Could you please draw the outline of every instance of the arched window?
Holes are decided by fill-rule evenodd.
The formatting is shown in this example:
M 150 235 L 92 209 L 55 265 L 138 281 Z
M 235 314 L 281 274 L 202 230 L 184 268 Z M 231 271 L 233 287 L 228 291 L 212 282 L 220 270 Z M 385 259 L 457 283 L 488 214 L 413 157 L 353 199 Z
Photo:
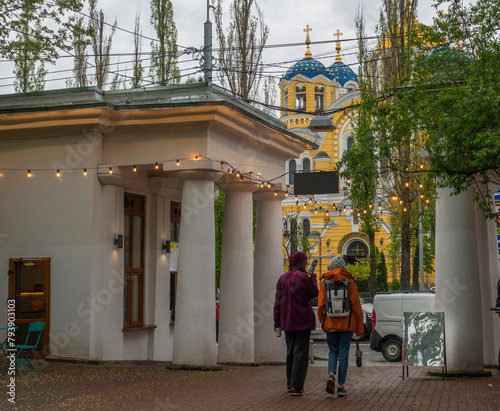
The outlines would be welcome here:
M 315 108 L 316 112 L 322 112 L 324 109 L 324 102 L 325 88 L 322 86 L 316 86 L 315 89 Z
M 305 172 L 310 172 L 311 170 L 311 163 L 309 158 L 305 158 L 302 163 L 302 171 Z
M 298 110 L 305 110 L 306 108 L 306 91 L 305 86 L 297 86 L 295 89 L 295 109 Z
M 283 89 L 283 106 L 284 108 L 283 113 L 285 116 L 288 115 L 288 89 L 289 88 L 285 87 Z
M 295 173 L 297 168 L 296 165 L 296 161 L 294 160 L 290 160 L 289 163 L 289 185 L 293 185 L 294 183 L 294 173 Z
M 352 146 L 354 141 L 353 137 L 349 137 L 347 140 L 347 151 L 349 151 L 350 150 Z
M 303 222 L 302 221 L 304 231 L 307 236 L 310 234 L 310 220 L 308 219 L 304 219 Z
M 362 241 L 358 240 L 350 243 L 347 248 L 347 259 L 349 264 L 354 264 L 357 259 L 366 259 L 369 254 L 367 245 Z

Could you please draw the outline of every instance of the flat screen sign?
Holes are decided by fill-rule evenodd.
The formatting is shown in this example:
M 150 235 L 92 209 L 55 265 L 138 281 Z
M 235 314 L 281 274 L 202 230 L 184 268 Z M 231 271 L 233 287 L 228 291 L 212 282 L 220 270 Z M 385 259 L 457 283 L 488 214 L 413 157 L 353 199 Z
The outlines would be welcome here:
M 339 180 L 338 173 L 333 171 L 326 172 L 325 170 L 321 172 L 295 173 L 294 176 L 294 195 L 301 195 L 324 194 L 334 194 L 339 193 Z

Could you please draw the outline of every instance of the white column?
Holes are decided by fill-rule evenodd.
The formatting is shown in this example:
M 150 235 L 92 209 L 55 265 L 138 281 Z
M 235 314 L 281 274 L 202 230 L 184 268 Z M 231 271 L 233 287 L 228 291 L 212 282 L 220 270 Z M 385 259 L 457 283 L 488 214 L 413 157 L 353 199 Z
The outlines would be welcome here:
M 496 222 L 492 219 L 485 220 L 481 210 L 477 207 L 476 212 L 476 218 L 478 242 L 479 267 L 483 321 L 483 351 L 485 365 L 497 365 L 500 345 L 500 322 L 497 314 L 489 309 L 495 306 L 497 295 L 497 284 L 499 277 L 497 238 Z
M 441 194 L 436 204 L 436 246 L 435 250 L 436 260 L 436 298 L 437 310 L 445 312 L 445 320 L 447 368 L 449 372 L 474 372 L 483 371 L 483 345 L 482 314 L 475 209 L 470 191 L 451 197 L 452 189 L 444 189 Z
M 173 359 L 174 364 L 197 366 L 216 366 L 215 303 L 215 234 L 214 211 L 214 180 L 221 176 L 220 172 L 204 170 L 198 171 L 180 171 L 175 175 L 183 180 L 179 252 L 176 313 L 174 337 Z
M 274 192 L 260 191 L 253 195 L 257 202 L 257 216 L 254 261 L 254 289 L 255 311 L 255 361 L 260 363 L 285 361 L 286 349 L 284 336 L 277 338 L 273 330 L 274 321 L 273 313 L 276 285 L 279 278 L 284 272 L 282 234 L 282 214 L 281 201 L 284 197 L 284 193 L 280 192 L 275 197 Z
M 220 296 L 219 334 L 218 343 L 218 363 L 254 363 L 254 318 L 253 277 L 253 215 L 252 192 L 258 188 L 258 184 L 247 182 L 224 183 L 218 186 L 225 192 L 225 201 L 221 261 Z

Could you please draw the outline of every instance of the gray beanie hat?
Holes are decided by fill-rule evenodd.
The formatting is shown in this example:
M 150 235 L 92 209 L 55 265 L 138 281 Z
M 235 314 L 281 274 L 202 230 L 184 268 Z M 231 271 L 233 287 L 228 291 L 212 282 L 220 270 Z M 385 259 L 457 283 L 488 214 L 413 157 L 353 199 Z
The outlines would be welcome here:
M 346 267 L 345 261 L 341 255 L 337 255 L 332 259 L 328 268 L 329 271 L 331 271 L 335 268 L 340 268 L 345 269 Z

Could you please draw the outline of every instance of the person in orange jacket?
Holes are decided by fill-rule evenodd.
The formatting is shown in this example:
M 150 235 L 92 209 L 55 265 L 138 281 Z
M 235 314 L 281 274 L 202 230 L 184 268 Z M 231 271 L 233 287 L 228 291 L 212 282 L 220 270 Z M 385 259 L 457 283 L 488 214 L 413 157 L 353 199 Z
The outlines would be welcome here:
M 331 394 L 335 394 L 335 378 L 338 362 L 338 384 L 337 388 L 338 396 L 347 396 L 347 393 L 344 386 L 346 380 L 350 345 L 353 332 L 359 337 L 363 332 L 363 314 L 357 288 L 353 277 L 346 269 L 346 265 L 342 256 L 338 255 L 333 258 L 328 268 L 328 272 L 322 275 L 319 292 L 317 314 L 323 329 L 326 333 L 329 350 L 328 361 L 329 376 L 327 380 L 326 391 Z M 345 317 L 328 317 L 325 310 L 326 302 L 325 280 L 338 281 L 342 281 L 349 278 L 348 292 L 350 303 L 350 314 Z

